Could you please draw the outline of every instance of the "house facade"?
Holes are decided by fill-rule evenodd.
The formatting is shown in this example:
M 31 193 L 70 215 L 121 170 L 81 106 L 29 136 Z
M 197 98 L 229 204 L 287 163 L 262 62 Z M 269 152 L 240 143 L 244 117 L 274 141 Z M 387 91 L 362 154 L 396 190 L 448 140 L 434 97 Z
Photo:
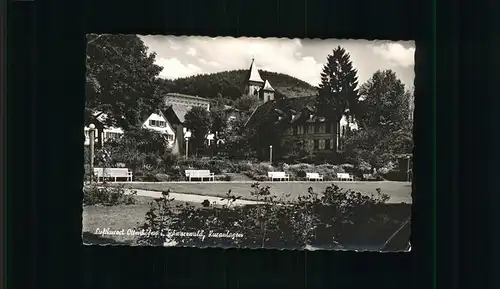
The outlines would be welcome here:
M 150 114 L 142 120 L 142 128 L 153 130 L 165 134 L 169 146 L 174 154 L 182 154 L 184 151 L 184 136 L 186 132 L 184 125 L 184 118 L 186 113 L 194 107 L 198 106 L 210 110 L 210 104 L 209 100 L 201 97 L 175 93 L 168 93 L 165 98 L 166 109 L 162 110 L 159 109 Z M 116 127 L 104 127 L 99 135 L 98 129 L 94 130 L 95 136 L 95 142 L 101 142 L 103 145 L 107 140 L 117 139 L 124 134 L 123 129 Z M 98 121 L 104 123 L 106 119 L 106 115 L 96 111 L 95 115 Z M 89 128 L 85 125 L 84 130 L 85 139 L 84 144 L 89 146 Z M 213 135 L 209 134 L 207 140 L 213 139 Z
M 253 59 L 250 67 L 245 91 L 247 95 L 258 97 L 264 102 L 255 109 L 246 124 L 249 129 L 252 128 L 257 130 L 257 136 L 262 147 L 266 147 L 266 141 L 269 145 L 276 144 L 285 145 L 286 141 L 297 140 L 303 140 L 309 150 L 313 152 L 324 151 L 332 151 L 336 147 L 337 151 L 341 151 L 343 147 L 343 141 L 350 130 L 356 130 L 357 126 L 356 121 L 351 117 L 343 116 L 338 123 L 316 115 L 315 111 L 316 96 L 299 97 L 287 96 L 285 98 L 275 99 L 274 94 L 274 90 L 268 80 L 263 81 Z M 345 115 L 349 115 L 347 109 Z M 333 133 L 336 126 L 336 134 Z

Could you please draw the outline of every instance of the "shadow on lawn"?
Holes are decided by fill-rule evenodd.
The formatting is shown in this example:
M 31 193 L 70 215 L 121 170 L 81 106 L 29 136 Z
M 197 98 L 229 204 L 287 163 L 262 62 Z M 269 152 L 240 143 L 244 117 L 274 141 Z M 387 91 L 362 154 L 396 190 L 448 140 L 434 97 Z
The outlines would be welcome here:
M 102 237 L 101 235 L 97 235 L 89 232 L 83 232 L 82 237 L 83 243 L 87 245 L 132 245 L 132 241 L 125 241 L 123 242 L 117 241 L 111 238 Z

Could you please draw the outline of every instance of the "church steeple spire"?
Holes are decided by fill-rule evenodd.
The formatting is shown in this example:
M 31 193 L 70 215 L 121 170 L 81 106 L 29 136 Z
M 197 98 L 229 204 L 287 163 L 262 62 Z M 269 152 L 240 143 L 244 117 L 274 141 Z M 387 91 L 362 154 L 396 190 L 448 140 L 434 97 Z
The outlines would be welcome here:
M 261 83 L 263 84 L 264 82 L 261 77 L 257 67 L 255 63 L 254 58 L 252 58 L 252 62 L 250 68 L 250 72 L 248 81 L 251 82 L 256 82 Z

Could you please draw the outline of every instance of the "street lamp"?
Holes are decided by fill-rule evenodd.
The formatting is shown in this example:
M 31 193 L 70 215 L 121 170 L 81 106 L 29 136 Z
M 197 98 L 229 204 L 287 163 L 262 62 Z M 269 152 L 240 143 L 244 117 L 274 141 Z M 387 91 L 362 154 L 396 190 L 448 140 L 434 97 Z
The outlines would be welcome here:
M 90 181 L 91 185 L 93 181 L 94 167 L 94 144 L 95 130 L 95 126 L 94 124 L 90 124 L 89 127 L 89 139 L 90 159 Z
M 270 152 L 270 164 L 272 164 L 272 145 L 269 146 Z
M 407 181 L 410 182 L 410 164 L 411 156 L 407 156 Z
M 188 153 L 189 139 L 191 137 L 191 133 L 190 131 L 186 131 L 184 137 L 186 140 L 186 146 L 185 159 L 189 158 L 188 157 Z

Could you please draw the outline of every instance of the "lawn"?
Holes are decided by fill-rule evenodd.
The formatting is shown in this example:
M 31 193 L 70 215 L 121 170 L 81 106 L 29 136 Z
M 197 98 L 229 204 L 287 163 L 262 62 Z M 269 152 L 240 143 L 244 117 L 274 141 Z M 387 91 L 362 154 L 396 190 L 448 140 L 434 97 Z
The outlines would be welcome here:
M 136 196 L 136 203 L 131 205 L 101 206 L 103 205 L 84 206 L 82 215 L 83 219 L 82 229 L 85 243 L 100 244 L 122 244 L 133 245 L 138 237 L 129 235 L 103 235 L 95 234 L 97 229 L 108 229 L 114 231 L 133 229 L 137 229 L 138 226 L 144 224 L 147 211 L 150 209 L 150 204 L 154 199 L 150 197 Z M 175 206 L 182 202 L 171 201 L 172 206 Z M 201 204 L 189 203 L 196 207 L 201 207 Z
M 251 187 L 251 183 L 245 182 L 187 183 L 121 183 L 125 188 L 149 190 L 154 191 L 165 191 L 169 189 L 173 192 L 179 193 L 194 194 L 212 196 L 223 196 L 231 189 L 232 194 L 239 196 L 243 199 L 253 199 L 250 195 Z M 376 193 L 376 189 L 380 188 L 382 193 L 387 194 L 390 198 L 389 203 L 411 203 L 411 184 L 404 182 L 396 182 L 384 181 L 382 182 L 333 182 L 341 188 L 354 190 L 355 191 L 369 194 Z M 315 192 L 322 192 L 327 186 L 332 184 L 332 182 L 261 182 L 261 185 L 270 186 L 271 192 L 278 196 L 289 193 L 291 198 L 294 199 L 301 195 L 307 194 L 308 188 L 312 187 Z

